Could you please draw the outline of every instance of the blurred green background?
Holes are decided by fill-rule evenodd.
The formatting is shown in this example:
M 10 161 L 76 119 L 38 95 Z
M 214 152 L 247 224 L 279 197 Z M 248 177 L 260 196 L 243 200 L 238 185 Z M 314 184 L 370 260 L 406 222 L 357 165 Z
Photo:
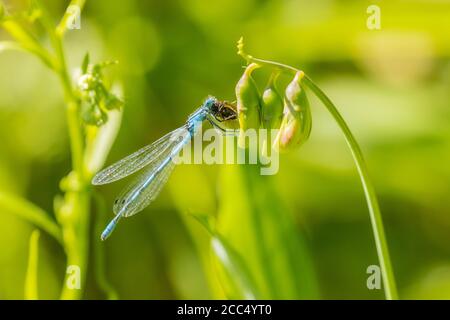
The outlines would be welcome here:
M 255 56 L 288 63 L 304 70 L 336 103 L 362 147 L 379 199 L 399 291 L 402 298 L 450 298 L 450 40 L 450 1 L 431 1 L 241 0 L 114 1 L 88 0 L 81 16 L 81 30 L 69 30 L 64 43 L 70 69 L 78 68 L 87 50 L 93 61 L 117 59 L 120 63 L 111 70 L 110 77 L 122 84 L 125 102 L 121 129 L 107 161 L 112 163 L 184 123 L 187 116 L 208 94 L 234 101 L 234 87 L 242 72 L 243 60 L 236 55 L 235 41 L 245 36 L 247 50 Z M 368 291 L 366 267 L 378 263 L 365 200 L 355 168 L 342 135 L 322 106 L 310 94 L 313 119 L 311 139 L 299 150 L 282 156 L 279 173 L 273 179 L 280 200 L 293 214 L 296 232 L 304 239 L 317 277 L 320 299 L 375 299 L 384 298 L 381 290 Z M 187 215 L 187 211 L 214 214 L 221 200 L 220 166 L 184 165 L 177 168 L 159 198 L 141 214 L 123 222 L 109 240 L 104 242 L 106 275 L 122 299 L 218 298 L 208 280 L 210 272 L 203 265 L 198 242 L 208 234 Z M 58 79 L 37 59 L 26 53 L 0 52 L 0 191 L 26 198 L 51 214 L 60 179 L 70 171 L 70 158 L 63 98 Z M 23 299 L 30 233 L 34 227 L 0 207 L 0 299 Z M 65 253 L 52 238 L 41 231 L 39 269 L 39 293 L 41 298 L 58 298 L 65 270 Z M 366 9 L 371 3 L 381 7 L 381 30 L 368 30 Z M 109 209 L 126 180 L 99 189 Z M 93 273 L 89 271 L 85 298 L 103 298 Z M 57 21 L 67 7 L 68 1 L 43 1 Z M 5 6 L 12 11 L 25 5 L 26 1 L 6 1 Z M 100 241 L 98 235 L 93 232 L 92 242 Z M 0 39 L 9 39 L 1 29 Z

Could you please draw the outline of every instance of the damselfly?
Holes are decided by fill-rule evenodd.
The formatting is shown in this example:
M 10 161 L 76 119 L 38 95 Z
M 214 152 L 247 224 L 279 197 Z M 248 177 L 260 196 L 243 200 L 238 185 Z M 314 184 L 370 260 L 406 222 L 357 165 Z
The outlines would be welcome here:
M 185 125 L 167 134 L 158 140 L 106 168 L 97 174 L 91 182 L 95 185 L 100 185 L 110 183 L 116 181 L 134 173 L 139 170 L 145 168 L 144 172 L 132 183 L 126 188 L 121 193 L 114 203 L 113 209 L 115 216 L 107 226 L 101 235 L 101 239 L 105 240 L 112 232 L 121 218 L 131 216 L 139 212 L 149 205 L 158 195 L 164 185 L 167 181 L 175 165 L 173 159 L 195 135 L 204 121 L 207 120 L 216 128 L 226 133 L 230 131 L 220 124 L 229 120 L 235 120 L 237 116 L 236 112 L 230 103 L 220 101 L 213 97 L 208 97 L 200 107 L 193 113 L 189 117 Z

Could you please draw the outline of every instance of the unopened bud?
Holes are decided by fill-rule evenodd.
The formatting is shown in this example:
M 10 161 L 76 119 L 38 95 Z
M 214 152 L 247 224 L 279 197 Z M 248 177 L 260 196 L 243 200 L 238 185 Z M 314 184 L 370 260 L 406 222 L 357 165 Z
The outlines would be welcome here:
M 280 130 L 274 143 L 274 148 L 281 151 L 285 151 L 299 146 L 308 139 L 311 131 L 312 123 L 310 108 L 308 100 L 305 92 L 301 85 L 301 83 L 304 73 L 299 70 L 291 82 L 287 87 L 285 93 L 285 103 L 284 116 L 281 125 Z
M 255 82 L 251 75 L 254 69 L 258 68 L 258 65 L 251 63 L 245 70 L 242 76 L 236 86 L 235 90 L 237 101 L 237 108 L 240 127 L 240 133 L 238 143 L 241 148 L 246 148 L 245 137 L 245 131 L 248 129 L 259 129 L 260 125 L 260 96 Z

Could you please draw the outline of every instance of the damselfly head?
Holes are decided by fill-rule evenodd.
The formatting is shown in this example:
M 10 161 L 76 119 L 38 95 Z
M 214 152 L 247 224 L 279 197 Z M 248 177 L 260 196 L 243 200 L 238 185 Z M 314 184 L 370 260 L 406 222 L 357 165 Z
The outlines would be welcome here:
M 226 101 L 223 101 L 215 100 L 215 102 L 211 105 L 210 110 L 211 113 L 217 121 L 221 122 L 230 120 L 234 120 L 238 118 L 237 117 L 236 107 L 230 103 Z

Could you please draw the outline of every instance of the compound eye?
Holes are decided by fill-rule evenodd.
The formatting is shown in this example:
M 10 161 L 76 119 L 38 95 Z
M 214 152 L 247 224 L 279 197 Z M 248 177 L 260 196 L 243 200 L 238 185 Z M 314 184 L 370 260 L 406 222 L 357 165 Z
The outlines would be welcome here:
M 225 119 L 232 119 L 236 117 L 236 112 L 232 109 L 228 107 L 226 107 L 221 110 L 221 116 Z
M 210 108 L 211 112 L 214 114 L 216 114 L 218 112 L 219 108 L 216 102 L 213 102 L 213 103 Z

